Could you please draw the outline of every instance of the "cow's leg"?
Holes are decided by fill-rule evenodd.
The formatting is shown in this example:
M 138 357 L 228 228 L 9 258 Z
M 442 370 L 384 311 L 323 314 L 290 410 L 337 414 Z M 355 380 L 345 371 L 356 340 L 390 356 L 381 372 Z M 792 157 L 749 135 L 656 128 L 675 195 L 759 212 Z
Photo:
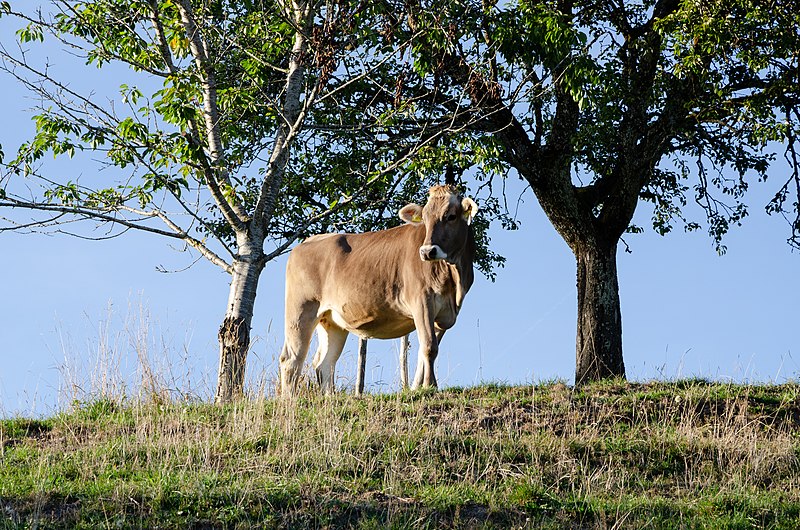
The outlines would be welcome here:
M 418 353 L 418 361 L 412 388 L 416 388 L 419 386 L 424 384 L 428 386 L 424 381 L 426 368 L 426 364 L 423 361 L 422 355 Z M 437 355 L 438 353 L 438 347 L 446 330 L 437 328 L 435 334 L 435 339 L 437 347 Z M 434 372 L 433 371 L 433 361 L 430 362 L 430 371 L 433 377 L 434 382 L 432 386 L 436 387 L 437 385 Z M 406 358 L 407 360 L 407 352 L 410 346 L 408 342 L 408 336 L 405 337 Z M 407 380 L 407 366 L 406 368 L 406 382 Z M 404 387 L 405 389 L 407 386 L 407 382 Z
M 428 308 L 424 308 L 414 317 L 419 344 L 417 363 L 417 367 L 413 384 L 411 389 L 416 389 L 422 386 L 437 388 L 437 383 L 434 371 L 434 362 L 438 353 L 438 342 L 434 325 L 433 318 Z
M 319 347 L 314 359 L 314 366 L 319 384 L 324 393 L 332 393 L 334 389 L 335 366 L 342 352 L 348 335 L 347 331 L 337 326 L 326 319 L 322 319 L 317 326 L 317 333 L 319 341 Z
M 285 331 L 285 340 L 280 358 L 281 386 L 281 395 L 287 397 L 294 394 L 299 378 L 302 366 L 307 356 L 312 334 L 317 321 L 317 311 L 319 307 L 318 303 L 309 301 L 301 305 L 297 311 L 292 311 L 291 305 L 287 304 Z
M 319 371 L 317 368 L 326 352 L 328 347 L 328 334 L 323 323 L 326 319 L 322 318 L 316 327 L 316 332 L 318 344 L 312 360 L 312 365 L 315 370 L 318 385 L 322 384 Z

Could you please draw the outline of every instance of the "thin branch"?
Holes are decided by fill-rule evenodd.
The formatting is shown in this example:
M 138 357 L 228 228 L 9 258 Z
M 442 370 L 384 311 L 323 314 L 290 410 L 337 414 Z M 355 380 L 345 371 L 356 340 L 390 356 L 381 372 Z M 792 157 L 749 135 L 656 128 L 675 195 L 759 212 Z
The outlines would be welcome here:
M 269 224 L 283 179 L 291 145 L 301 127 L 308 108 L 314 102 L 307 99 L 305 107 L 300 106 L 300 97 L 306 69 L 305 64 L 308 47 L 308 32 L 312 24 L 313 14 L 310 4 L 292 2 L 294 14 L 295 38 L 290 57 L 289 72 L 286 79 L 285 99 L 280 113 L 283 120 L 279 127 L 269 165 L 260 190 L 253 215 L 255 228 L 263 232 Z M 318 83 L 309 97 L 315 97 L 319 87 Z
M 41 72 L 25 63 L 11 58 L 15 63 L 54 86 L 79 100 L 84 104 L 85 108 L 77 109 L 58 99 L 57 95 L 45 91 L 44 87 L 35 85 L 31 83 L 12 72 L 9 72 L 47 100 L 55 102 L 60 110 L 73 121 L 90 130 L 100 130 L 107 136 L 115 138 L 122 144 L 128 144 L 128 150 L 139 162 L 142 166 L 155 174 L 159 173 L 138 148 L 159 152 L 162 156 L 171 157 L 171 153 L 162 151 L 158 146 L 146 139 L 143 144 L 136 145 L 121 136 L 113 125 L 117 119 L 101 107 L 95 104 L 89 99 L 67 89 L 64 85 L 53 80 L 48 74 Z M 169 191 L 186 213 L 207 228 L 210 228 L 205 220 L 201 218 L 192 209 L 187 206 L 177 193 L 170 189 Z M 229 254 L 233 255 L 232 251 L 224 240 L 216 235 L 214 230 L 208 230 Z M 98 127 L 90 124 L 87 118 L 94 118 L 105 127 Z M 59 184 L 39 175 L 37 177 L 52 185 Z M 205 171 L 211 171 L 209 167 L 200 167 L 196 168 Z M 88 109 L 92 109 L 96 113 L 91 115 Z
M 171 72 L 165 72 L 157 69 L 145 63 L 126 57 L 120 55 L 110 50 L 105 44 L 101 35 L 99 35 L 94 26 L 89 25 L 94 38 L 93 44 L 97 45 L 103 52 L 107 58 L 116 60 L 135 68 L 143 71 L 155 76 L 164 78 L 169 76 Z M 49 29 L 52 35 L 65 45 L 69 47 L 84 53 L 88 53 L 88 50 L 78 45 L 63 38 L 61 32 L 56 30 L 52 24 L 47 23 L 40 19 L 37 23 Z M 76 10 L 74 6 L 64 1 L 59 1 L 58 4 L 65 7 L 77 19 L 82 19 L 82 14 Z M 122 26 L 124 26 L 129 35 L 137 39 L 141 38 L 134 28 L 129 26 L 126 22 L 117 18 L 116 21 Z
M 90 241 L 105 241 L 118 238 L 128 232 L 131 228 L 125 227 L 119 232 L 115 233 L 109 232 L 104 236 L 91 237 L 61 229 L 56 229 L 53 233 L 61 234 L 80 239 Z
M 119 210 L 128 211 L 143 218 L 158 218 L 174 231 L 170 232 L 113 215 L 118 210 L 106 209 L 95 209 L 84 207 L 51 204 L 27 201 L 6 197 L 0 201 L 0 207 L 17 208 L 38 211 L 58 212 L 62 215 L 69 214 L 94 219 L 119 225 L 132 229 L 148 232 L 167 237 L 183 240 L 198 250 L 207 259 L 227 272 L 232 273 L 232 266 L 208 248 L 201 242 L 187 233 L 160 211 L 146 211 L 120 205 Z M 39 227 L 44 223 L 53 223 L 60 215 L 49 220 L 39 222 Z M 33 226 L 38 223 L 29 223 L 26 227 Z M 20 225 L 13 228 L 19 229 Z
M 173 60 L 172 53 L 166 38 L 164 28 L 160 16 L 159 8 L 157 0 L 149 0 L 148 3 L 151 9 L 150 18 L 151 23 L 155 31 L 155 36 L 157 41 L 157 45 L 162 58 L 166 65 L 170 74 L 174 75 L 177 71 L 176 67 Z
M 0 207 L 19 208 L 30 210 L 57 212 L 85 217 L 118 224 L 135 229 L 153 233 L 164 236 L 179 239 L 183 239 L 183 235 L 176 233 L 167 231 L 153 227 L 136 223 L 123 218 L 116 217 L 112 214 L 117 211 L 111 209 L 95 210 L 84 207 L 39 203 L 6 197 L 0 201 Z M 155 217 L 156 213 L 151 213 L 146 217 Z
M 311 216 L 288 236 L 284 242 L 271 252 L 263 257 L 263 262 L 268 262 L 285 253 L 298 237 L 304 233 L 307 228 L 337 212 L 360 196 L 382 177 L 395 171 L 415 155 L 424 147 L 437 140 L 446 133 L 449 129 L 439 129 L 410 148 L 386 167 L 378 171 L 353 193 L 341 198 L 333 207 L 324 212 Z
M 29 223 L 20 224 L 3 217 L 2 219 L 10 223 L 12 226 L 4 227 L 0 226 L 0 232 L 15 231 L 37 228 L 43 226 L 57 225 L 59 220 L 68 214 L 64 212 L 61 212 L 49 219 L 45 220 L 36 221 Z
M 181 239 L 185 241 L 200 252 L 204 257 L 230 274 L 234 273 L 231 265 L 211 250 L 201 241 L 191 236 L 170 219 L 163 211 L 156 210 L 152 212 L 177 234 L 181 235 Z M 148 212 L 140 212 L 123 206 L 122 209 L 128 210 L 134 213 L 141 215 Z
M 229 185 L 229 177 L 225 165 L 224 154 L 219 127 L 219 110 L 217 105 L 216 82 L 212 66 L 210 65 L 206 47 L 194 18 L 193 9 L 189 0 L 180 0 L 177 4 L 195 62 L 201 76 L 204 106 L 203 115 L 205 122 L 210 161 L 205 172 L 206 181 L 214 199 L 226 220 L 236 232 L 246 231 L 245 221 L 249 218 L 239 202 L 238 198 L 234 195 L 229 203 L 219 186 L 219 181 Z

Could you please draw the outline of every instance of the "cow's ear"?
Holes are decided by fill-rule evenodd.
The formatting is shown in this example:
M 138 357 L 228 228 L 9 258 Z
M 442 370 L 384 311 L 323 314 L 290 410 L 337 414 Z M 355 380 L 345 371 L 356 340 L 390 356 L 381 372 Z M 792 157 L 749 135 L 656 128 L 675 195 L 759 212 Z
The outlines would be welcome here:
M 478 206 L 472 199 L 467 197 L 462 200 L 463 217 L 467 222 L 467 224 L 471 224 L 472 221 L 476 214 L 478 210 Z
M 421 206 L 412 203 L 405 206 L 399 211 L 399 215 L 400 219 L 409 224 L 417 224 L 421 223 L 423 219 L 422 214 L 423 210 Z

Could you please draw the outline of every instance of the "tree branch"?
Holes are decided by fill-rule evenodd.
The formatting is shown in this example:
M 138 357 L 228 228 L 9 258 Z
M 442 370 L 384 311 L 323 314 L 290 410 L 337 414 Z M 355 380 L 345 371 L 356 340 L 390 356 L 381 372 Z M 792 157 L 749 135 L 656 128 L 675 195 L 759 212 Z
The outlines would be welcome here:
M 185 241 L 200 252 L 207 259 L 227 272 L 232 273 L 232 266 L 208 248 L 202 242 L 191 236 L 170 219 L 161 211 L 146 211 L 120 205 L 117 210 L 111 209 L 96 209 L 85 207 L 51 204 L 19 200 L 7 196 L 0 200 L 0 208 L 19 208 L 37 211 L 58 212 L 59 215 L 47 221 L 42 221 L 15 226 L 14 229 L 42 226 L 43 223 L 51 223 L 63 215 L 74 215 L 120 225 L 125 227 Z M 124 210 L 144 218 L 159 218 L 173 231 L 171 232 L 113 215 L 119 210 Z
M 225 166 L 224 154 L 219 127 L 220 117 L 217 101 L 215 74 L 209 60 L 206 47 L 194 18 L 192 6 L 188 0 L 181 0 L 176 3 L 179 10 L 195 63 L 201 76 L 204 107 L 203 112 L 210 159 L 209 163 L 205 165 L 205 179 L 213 197 L 226 220 L 235 231 L 240 232 L 246 230 L 245 221 L 249 218 L 234 193 L 229 202 L 220 188 L 220 182 L 230 185 L 230 181 Z
M 290 57 L 288 73 L 286 79 L 285 98 L 280 114 L 282 119 L 275 140 L 267 171 L 261 186 L 253 215 L 254 227 L 263 233 L 267 228 L 271 219 L 279 191 L 282 185 L 291 144 L 301 127 L 307 111 L 320 86 L 318 82 L 302 109 L 300 101 L 306 68 L 305 63 L 308 50 L 308 37 L 313 18 L 313 8 L 317 5 L 316 1 L 307 2 L 292 0 L 292 20 L 295 26 L 295 38 Z

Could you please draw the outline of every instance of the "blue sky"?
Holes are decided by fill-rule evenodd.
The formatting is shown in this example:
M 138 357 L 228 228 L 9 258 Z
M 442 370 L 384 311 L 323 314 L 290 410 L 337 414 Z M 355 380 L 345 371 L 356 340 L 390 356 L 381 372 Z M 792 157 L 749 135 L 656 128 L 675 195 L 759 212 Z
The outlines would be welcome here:
M 175 249 L 175 243 L 150 234 L 132 233 L 107 241 L 88 241 L 62 235 L 0 234 L 1 325 L 0 416 L 46 414 L 65 404 L 73 384 L 88 392 L 104 382 L 102 364 L 108 364 L 106 384 L 113 387 L 118 376 L 133 385 L 139 376 L 135 343 L 145 343 L 150 363 L 166 384 L 208 399 L 216 380 L 217 347 L 216 334 L 225 309 L 229 277 L 202 259 L 186 271 L 167 274 L 156 271 L 157 266 L 180 271 L 195 259 Z M 676 232 L 664 238 L 651 231 L 625 238 L 633 253 L 618 252 L 623 319 L 625 360 L 629 378 L 639 380 L 700 376 L 718 380 L 780 382 L 800 375 L 800 342 L 797 337 L 800 256 L 784 243 L 789 230 L 783 219 L 763 214 L 763 207 L 780 178 L 778 172 L 770 182 L 752 185 L 749 197 L 751 215 L 725 239 L 729 253 L 718 257 L 706 234 Z M 457 325 L 445 337 L 435 366 L 441 386 L 464 386 L 486 381 L 517 383 L 555 379 L 570 381 L 573 375 L 576 311 L 575 264 L 571 252 L 549 224 L 529 191 L 520 210 L 521 230 L 514 232 L 493 231 L 493 247 L 509 260 L 493 284 L 480 276 L 468 295 Z M 277 359 L 283 339 L 283 258 L 268 265 L 262 276 L 253 324 L 254 344 L 249 366 L 252 389 L 277 377 Z M 5 101 L 0 141 L 7 158 L 33 129 L 29 108 L 33 105 L 13 79 L 0 74 L 0 89 Z M 367 378 L 368 391 L 391 391 L 397 387 L 396 341 L 371 341 Z M 351 336 L 338 367 L 339 385 L 353 385 L 356 340 Z M 65 174 L 91 176 L 92 164 L 78 160 L 56 166 Z M 69 74 L 76 85 L 92 86 L 97 74 L 77 70 Z M 650 210 L 641 204 L 634 223 L 647 228 Z M 522 192 L 522 183 L 510 182 L 511 191 Z M 81 231 L 102 236 L 87 223 Z M 412 372 L 417 352 L 412 349 L 410 367 Z

